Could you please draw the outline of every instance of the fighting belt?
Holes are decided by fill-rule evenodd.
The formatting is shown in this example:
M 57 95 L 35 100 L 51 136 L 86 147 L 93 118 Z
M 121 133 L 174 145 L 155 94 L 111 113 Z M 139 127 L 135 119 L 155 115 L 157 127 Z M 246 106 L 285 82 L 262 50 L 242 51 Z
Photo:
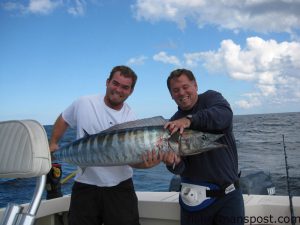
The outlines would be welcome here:
M 238 182 L 233 183 L 229 185 L 224 188 L 220 188 L 218 185 L 210 183 L 202 182 L 198 182 L 196 183 L 185 180 L 183 180 L 181 184 L 181 191 L 179 197 L 179 202 L 182 208 L 186 209 L 188 211 L 192 212 L 201 210 L 207 207 L 215 202 L 218 197 L 221 197 L 230 193 L 238 188 Z

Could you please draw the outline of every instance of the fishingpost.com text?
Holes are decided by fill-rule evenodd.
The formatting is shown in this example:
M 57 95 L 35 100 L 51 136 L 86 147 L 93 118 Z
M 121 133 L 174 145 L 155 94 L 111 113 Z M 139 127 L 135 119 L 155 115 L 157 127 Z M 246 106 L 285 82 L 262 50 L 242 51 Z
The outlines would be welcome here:
M 294 217 L 288 216 L 281 216 L 275 217 L 271 215 L 267 216 L 245 216 L 243 219 L 245 224 L 255 225 L 262 224 L 289 224 L 293 223 L 297 224 L 300 223 L 300 216 L 292 216 Z M 239 218 L 241 220 L 243 218 Z M 223 218 L 223 219 L 227 219 L 226 218 Z M 230 219 L 231 218 L 227 218 L 228 219 Z M 235 219 L 239 219 L 237 218 L 235 218 Z
M 294 217 L 288 216 L 281 216 L 275 217 L 271 215 L 267 216 L 245 216 L 244 219 L 245 224 L 255 225 L 256 224 L 287 224 L 300 223 L 300 216 L 292 216 Z
M 186 217 L 186 220 L 190 222 L 196 223 L 198 222 L 203 223 L 215 220 L 217 220 L 216 222 L 220 224 L 240 224 L 242 223 L 250 225 L 258 225 L 279 224 L 291 224 L 295 223 L 296 224 L 300 224 L 300 216 L 292 216 L 294 217 L 288 216 L 275 216 L 271 215 L 267 216 L 254 216 L 234 217 L 236 216 L 228 217 L 222 216 L 215 218 L 208 216 L 207 217 L 203 216 L 197 217 L 199 216 L 195 216 L 191 215 L 193 216 Z

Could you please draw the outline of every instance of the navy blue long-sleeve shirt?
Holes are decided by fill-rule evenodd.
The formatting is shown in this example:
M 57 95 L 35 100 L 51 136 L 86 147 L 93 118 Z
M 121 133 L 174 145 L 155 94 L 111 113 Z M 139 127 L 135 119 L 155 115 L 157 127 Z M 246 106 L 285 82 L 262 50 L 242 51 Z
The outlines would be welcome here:
M 233 129 L 233 114 L 230 105 L 222 95 L 215 91 L 209 90 L 202 94 L 199 94 L 197 102 L 191 110 L 185 111 L 180 109 L 169 119 L 172 121 L 186 116 L 192 114 L 193 118 L 190 128 L 191 129 L 212 133 L 221 133 L 225 135 L 219 139 L 218 142 L 226 145 L 226 147 L 215 149 L 201 154 L 183 157 L 181 163 L 177 165 L 174 169 L 170 166 L 167 166 L 168 170 L 176 174 L 180 174 L 182 178 L 185 178 L 195 182 L 208 182 L 220 185 L 221 186 L 225 186 L 238 180 L 238 158 L 235 140 L 232 129 Z

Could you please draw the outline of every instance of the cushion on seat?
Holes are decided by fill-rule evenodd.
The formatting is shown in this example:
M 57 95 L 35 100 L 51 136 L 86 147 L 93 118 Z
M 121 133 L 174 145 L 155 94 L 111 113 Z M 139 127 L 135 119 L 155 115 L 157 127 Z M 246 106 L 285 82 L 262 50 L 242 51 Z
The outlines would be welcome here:
M 12 121 L 6 121 L 0 122 L 0 178 L 21 178 L 41 176 L 48 173 L 51 167 L 51 159 L 47 136 L 44 127 L 36 121 L 32 120 L 14 120 Z

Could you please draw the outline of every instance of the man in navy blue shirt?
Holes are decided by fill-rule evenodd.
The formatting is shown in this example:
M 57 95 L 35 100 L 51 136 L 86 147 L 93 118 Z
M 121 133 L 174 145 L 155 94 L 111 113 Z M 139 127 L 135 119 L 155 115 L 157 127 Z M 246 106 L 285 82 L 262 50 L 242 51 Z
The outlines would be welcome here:
M 167 166 L 168 170 L 175 174 L 180 174 L 181 178 L 181 191 L 180 195 L 181 215 L 181 225 L 220 224 L 221 225 L 232 224 L 244 225 L 244 204 L 241 190 L 239 189 L 238 160 L 237 150 L 234 136 L 232 131 L 233 127 L 232 121 L 233 117 L 233 113 L 229 104 L 221 94 L 215 91 L 210 90 L 198 95 L 198 88 L 197 83 L 193 74 L 190 70 L 184 69 L 177 69 L 172 72 L 168 78 L 167 83 L 171 96 L 178 106 L 178 111 L 172 116 L 170 120 L 165 126 L 172 134 L 178 131 L 182 134 L 186 128 L 212 133 L 223 134 L 223 136 L 217 141 L 225 146 L 220 148 L 196 155 L 181 157 L 171 151 L 167 154 L 165 154 L 163 160 Z

